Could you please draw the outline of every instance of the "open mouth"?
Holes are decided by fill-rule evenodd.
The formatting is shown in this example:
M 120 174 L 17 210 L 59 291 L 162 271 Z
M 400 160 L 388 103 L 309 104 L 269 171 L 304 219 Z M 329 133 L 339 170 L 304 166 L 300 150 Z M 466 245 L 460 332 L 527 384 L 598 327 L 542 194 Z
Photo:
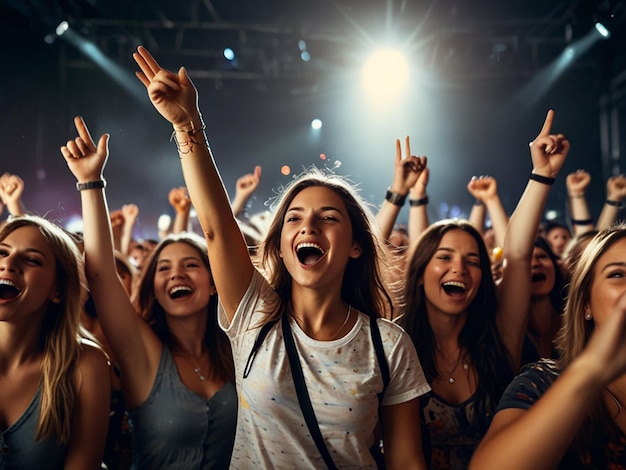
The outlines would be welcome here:
M 466 291 L 466 286 L 464 283 L 456 281 L 448 281 L 450 282 L 445 282 L 442 286 L 445 292 L 449 295 L 456 296 L 463 295 Z
M 174 299 L 178 299 L 189 296 L 191 295 L 193 291 L 190 287 L 186 286 L 175 286 L 169 290 L 169 294 L 170 298 Z
M 541 282 L 546 280 L 546 275 L 542 273 L 536 273 L 531 275 L 531 282 Z
M 22 291 L 14 284 L 10 281 L 6 280 L 0 280 L 0 299 L 5 300 L 10 300 L 18 296 Z
M 296 248 L 297 256 L 301 264 L 307 266 L 311 266 L 315 264 L 324 256 L 325 252 L 322 247 L 316 244 L 312 243 L 300 243 Z

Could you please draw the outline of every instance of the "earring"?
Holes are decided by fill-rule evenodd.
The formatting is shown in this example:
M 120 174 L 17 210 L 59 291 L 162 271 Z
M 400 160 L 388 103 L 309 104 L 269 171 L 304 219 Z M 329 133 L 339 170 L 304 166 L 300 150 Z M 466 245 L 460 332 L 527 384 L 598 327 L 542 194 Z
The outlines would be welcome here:
M 587 312 L 585 315 L 585 320 L 592 320 L 593 316 L 592 318 L 592 314 L 591 312 Z

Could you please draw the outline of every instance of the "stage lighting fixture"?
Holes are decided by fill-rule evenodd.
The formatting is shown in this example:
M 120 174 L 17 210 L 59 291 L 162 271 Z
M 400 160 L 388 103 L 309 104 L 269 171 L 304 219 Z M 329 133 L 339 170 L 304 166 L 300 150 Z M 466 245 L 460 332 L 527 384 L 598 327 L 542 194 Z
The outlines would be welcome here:
M 69 28 L 70 27 L 68 22 L 67 21 L 63 21 L 59 23 L 55 31 L 57 36 L 62 36 Z
M 223 52 L 224 57 L 229 61 L 233 61 L 235 58 L 235 52 L 230 48 L 225 48 Z
M 321 129 L 322 125 L 322 121 L 321 120 L 316 118 L 317 119 L 313 119 L 311 123 L 311 128 L 315 130 L 317 130 Z
M 594 26 L 596 31 L 605 39 L 609 39 L 611 35 L 610 31 L 609 30 L 604 24 L 600 22 L 596 22 Z

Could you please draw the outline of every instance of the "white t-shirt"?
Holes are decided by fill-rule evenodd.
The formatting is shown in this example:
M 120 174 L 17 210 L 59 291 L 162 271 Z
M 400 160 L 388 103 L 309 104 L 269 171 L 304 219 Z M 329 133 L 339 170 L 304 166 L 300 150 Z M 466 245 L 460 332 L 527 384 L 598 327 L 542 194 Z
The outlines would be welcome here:
M 271 468 L 324 468 L 325 464 L 309 432 L 298 402 L 279 322 L 269 331 L 255 357 L 247 378 L 243 378 L 244 369 L 264 318 L 264 299 L 275 299 L 277 294 L 259 272 L 255 272 L 251 283 L 230 324 L 221 304 L 219 310 L 219 323 L 231 339 L 239 401 L 237 430 L 230 468 L 254 469 Z M 320 430 L 335 464 L 341 468 L 376 468 L 368 449 L 373 445 L 373 434 L 378 418 L 378 394 L 384 386 L 371 337 L 368 316 L 361 312 L 351 331 L 342 338 L 331 341 L 317 341 L 307 336 L 293 319 L 289 317 L 307 388 Z M 413 345 L 408 335 L 399 326 L 380 318 L 378 323 L 390 372 L 390 380 L 382 402 L 383 406 L 407 402 L 430 390 Z

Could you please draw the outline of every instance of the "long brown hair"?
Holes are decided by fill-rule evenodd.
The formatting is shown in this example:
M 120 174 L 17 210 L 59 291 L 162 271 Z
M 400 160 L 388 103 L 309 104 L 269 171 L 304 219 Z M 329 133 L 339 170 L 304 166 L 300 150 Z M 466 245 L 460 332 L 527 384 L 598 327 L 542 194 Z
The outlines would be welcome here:
M 0 240 L 4 240 L 9 234 L 22 227 L 36 227 L 47 242 L 54 256 L 56 273 L 55 278 L 60 300 L 59 304 L 50 302 L 42 324 L 40 335 L 40 347 L 43 353 L 40 384 L 41 392 L 39 418 L 35 436 L 35 440 L 56 439 L 59 444 L 68 444 L 71 433 L 71 423 L 72 413 L 76 400 L 75 375 L 80 353 L 82 340 L 90 337 L 80 325 L 80 312 L 86 298 L 85 279 L 82 258 L 76 244 L 64 230 L 53 223 L 38 216 L 25 215 L 10 220 L 0 228 Z
M 180 233 L 170 235 L 159 243 L 146 262 L 140 279 L 138 297 L 138 305 L 141 315 L 145 318 L 161 341 L 169 347 L 178 346 L 177 340 L 171 333 L 167 323 L 165 311 L 155 298 L 154 285 L 154 279 L 159 255 L 166 246 L 176 243 L 185 243 L 196 250 L 209 273 L 211 272 L 207 249 L 205 240 L 201 237 L 192 233 Z M 218 298 L 217 294 L 210 297 L 207 307 L 208 316 L 206 329 L 203 341 L 209 352 L 210 372 L 213 377 L 228 381 L 234 381 L 234 367 L 229 339 L 219 326 L 217 313 L 218 307 Z
M 478 246 L 480 267 L 482 274 L 481 282 L 475 297 L 468 309 L 465 323 L 458 337 L 459 346 L 466 349 L 477 373 L 477 381 L 475 419 L 487 423 L 505 388 L 514 377 L 512 359 L 500 337 L 496 322 L 496 296 L 495 285 L 491 274 L 490 259 L 482 237 L 469 222 L 457 220 L 444 220 L 433 224 L 423 232 L 419 239 L 407 266 L 407 277 L 404 300 L 404 312 L 399 322 L 411 336 L 427 379 L 430 383 L 441 376 L 436 365 L 436 339 L 428 318 L 426 307 L 426 300 L 422 280 L 426 267 L 436 252 L 444 235 L 453 230 L 460 230 L 472 236 Z
M 344 202 L 352 225 L 353 241 L 359 244 L 362 252 L 358 258 L 349 260 L 343 278 L 341 290 L 341 299 L 374 319 L 383 316 L 391 317 L 393 312 L 392 300 L 384 284 L 381 263 L 385 256 L 379 236 L 374 230 L 375 224 L 372 213 L 352 184 L 342 177 L 331 173 L 325 173 L 314 167 L 309 169 L 284 190 L 277 204 L 274 217 L 264 241 L 261 246 L 261 267 L 268 276 L 270 283 L 279 295 L 279 306 L 271 306 L 271 311 L 276 313 L 268 317 L 268 321 L 281 315 L 285 310 L 290 300 L 292 279 L 280 256 L 280 243 L 285 215 L 292 201 L 302 190 L 312 187 L 322 187 L 330 189 L 340 196 Z

